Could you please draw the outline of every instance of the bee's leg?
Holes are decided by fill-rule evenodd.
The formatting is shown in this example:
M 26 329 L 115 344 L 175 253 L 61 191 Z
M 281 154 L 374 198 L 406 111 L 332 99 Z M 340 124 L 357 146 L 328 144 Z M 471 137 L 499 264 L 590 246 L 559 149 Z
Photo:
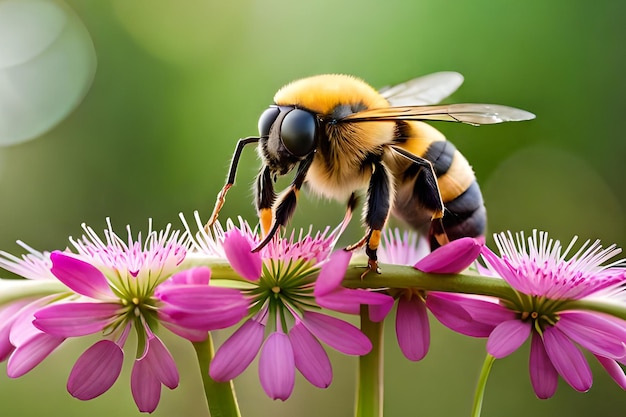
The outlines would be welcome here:
M 298 195 L 314 157 L 314 153 L 311 153 L 308 157 L 300 162 L 298 168 L 296 175 L 288 190 L 282 193 L 276 203 L 276 208 L 273 213 L 271 226 L 264 238 L 251 252 L 258 252 L 269 243 L 280 227 L 285 225 L 291 218 L 296 208 Z
M 258 142 L 261 138 L 257 137 L 246 137 L 248 138 L 239 139 L 236 146 L 231 163 L 226 183 L 218 194 L 214 209 L 210 218 L 204 228 L 208 230 L 217 220 L 220 211 L 225 202 L 225 198 L 228 191 L 234 184 L 235 180 L 237 166 L 244 147 L 249 144 Z
M 370 182 L 367 195 L 366 208 L 363 218 L 368 230 L 366 237 L 366 246 L 365 250 L 368 257 L 368 271 L 363 276 L 371 270 L 380 273 L 377 256 L 377 249 L 380 243 L 381 237 L 381 232 L 387 220 L 391 208 L 392 188 L 391 178 L 385 166 L 380 162 L 375 162 L 373 166 L 374 168 Z
M 346 212 L 342 221 L 333 232 L 337 237 L 341 236 L 347 227 L 350 222 L 355 208 L 358 203 L 358 198 L 355 193 L 352 193 L 347 203 Z
M 433 219 L 428 233 L 431 249 L 432 250 L 449 243 L 449 239 L 444 227 L 442 218 L 437 219 Z
M 276 196 L 272 182 L 271 173 L 269 167 L 265 166 L 261 171 L 257 177 L 255 190 L 256 198 L 256 203 L 262 234 L 262 236 L 266 236 L 270 231 L 273 219 L 272 209 Z
M 415 181 L 414 192 L 423 206 L 433 212 L 429 234 L 432 237 L 441 245 L 448 243 L 449 241 L 443 225 L 444 206 L 441 195 L 436 176 L 432 163 L 426 159 L 417 156 L 399 147 L 392 146 L 392 149 L 413 162 L 418 169 L 417 177 Z

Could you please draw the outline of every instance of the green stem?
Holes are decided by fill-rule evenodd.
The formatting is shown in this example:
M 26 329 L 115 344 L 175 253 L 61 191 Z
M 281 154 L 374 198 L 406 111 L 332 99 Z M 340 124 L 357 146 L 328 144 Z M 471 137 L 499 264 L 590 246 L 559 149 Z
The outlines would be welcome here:
M 474 397 L 474 400 L 471 417 L 480 417 L 481 413 L 484 395 L 486 387 L 487 381 L 489 375 L 493 364 L 496 358 L 488 354 L 487 355 L 484 362 L 482 367 L 478 383 Z
M 210 363 L 214 355 L 214 348 L 210 332 L 205 341 L 192 343 L 196 353 L 201 374 L 210 416 L 215 417 L 239 417 L 241 416 L 232 381 L 224 382 L 217 382 L 211 378 L 208 371 Z
M 369 273 L 365 278 L 361 279 L 363 268 L 352 266 L 348 268 L 342 285 L 348 288 L 417 288 L 429 291 L 436 291 L 483 295 L 495 297 L 515 303 L 519 303 L 519 298 L 507 282 L 502 279 L 471 274 L 435 274 L 425 273 L 408 266 L 381 264 L 382 274 Z M 595 311 L 612 315 L 626 320 L 626 305 L 613 302 L 606 302 L 599 300 L 569 300 L 563 305 L 562 309 Z M 242 280 L 224 261 L 215 264 L 204 262 L 212 268 L 212 279 L 218 281 L 222 279 L 233 280 Z
M 358 382 L 355 417 L 383 417 L 383 322 L 374 323 L 370 320 L 367 306 L 361 305 L 361 330 L 370 340 L 373 346 L 371 351 L 367 355 L 359 357 Z

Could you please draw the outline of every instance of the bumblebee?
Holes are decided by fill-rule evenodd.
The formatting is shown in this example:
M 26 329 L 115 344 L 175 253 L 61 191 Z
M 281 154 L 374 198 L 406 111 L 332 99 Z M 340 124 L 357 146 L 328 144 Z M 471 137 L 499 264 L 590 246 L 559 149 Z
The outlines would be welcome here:
M 275 94 L 274 103 L 261 114 L 258 124 L 259 135 L 240 139 L 236 146 L 225 185 L 217 196 L 216 205 L 207 227 L 216 221 L 227 192 L 233 185 L 240 155 L 247 145 L 257 143 L 262 166 L 256 180 L 256 205 L 264 238 L 253 251 L 258 251 L 270 241 L 279 229 L 287 223 L 295 211 L 299 192 L 303 186 L 317 195 L 348 202 L 343 227 L 348 223 L 357 204 L 359 191 L 367 190 L 362 219 L 366 230 L 363 238 L 346 249 L 351 250 L 365 245 L 369 270 L 378 271 L 377 252 L 383 228 L 391 212 L 417 230 L 427 231 L 432 249 L 463 236 L 476 237 L 485 234 L 486 212 L 481 193 L 472 169 L 465 157 L 437 130 L 422 121 L 446 121 L 478 125 L 534 119 L 533 113 L 506 106 L 490 104 L 436 104 L 454 92 L 463 83 L 463 76 L 455 72 L 440 72 L 414 79 L 405 83 L 378 91 L 359 79 L 348 75 L 320 75 L 298 80 L 284 86 Z M 277 196 L 273 186 L 277 178 L 296 170 L 289 187 Z

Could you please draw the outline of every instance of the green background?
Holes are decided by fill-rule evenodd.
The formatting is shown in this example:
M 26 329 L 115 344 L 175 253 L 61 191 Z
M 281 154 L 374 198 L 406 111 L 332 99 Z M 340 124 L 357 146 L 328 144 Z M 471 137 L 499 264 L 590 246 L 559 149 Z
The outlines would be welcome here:
M 145 230 L 150 216 L 158 227 L 170 222 L 179 227 L 178 212 L 190 217 L 196 209 L 207 219 L 222 183 L 237 138 L 256 134 L 257 119 L 280 86 L 294 79 L 321 73 L 349 73 L 379 87 L 436 71 L 454 70 L 466 75 L 465 84 L 450 100 L 457 102 L 489 102 L 512 105 L 536 113 L 536 121 L 483 127 L 437 124 L 470 161 L 483 188 L 491 232 L 540 229 L 568 242 L 573 235 L 626 245 L 624 217 L 626 198 L 624 191 L 626 74 L 626 2 L 569 0 L 379 1 L 258 1 L 67 0 L 91 33 L 99 63 L 93 86 L 81 105 L 63 122 L 39 139 L 0 151 L 0 249 L 19 254 L 18 238 L 41 250 L 64 248 L 69 235 L 80 235 L 82 221 L 101 231 L 108 215 L 120 234 L 127 223 L 136 231 Z M 386 328 L 386 416 L 469 416 L 473 389 L 484 354 L 484 341 L 465 338 L 434 324 L 430 355 L 417 364 L 401 358 L 390 323 Z M 130 396 L 128 368 L 110 391 L 96 400 L 83 403 L 68 396 L 64 385 L 73 361 L 93 340 L 71 341 L 23 379 L 0 378 L 0 402 L 3 416 L 101 416 L 138 414 Z M 529 385 L 527 347 L 496 363 L 487 388 L 483 416 L 624 416 L 626 397 L 592 358 L 595 384 L 588 394 L 579 394 L 562 382 L 553 400 L 537 401 Z M 267 400 L 259 385 L 255 365 L 236 380 L 243 416 L 349 416 L 352 412 L 356 360 L 331 353 L 335 379 L 329 390 L 314 389 L 299 377 L 292 398 L 284 403 Z M 173 392 L 165 390 L 156 416 L 203 415 L 204 406 L 191 346 L 166 335 L 182 375 L 181 386 Z M 246 151 L 221 218 L 239 215 L 255 221 L 250 185 L 259 166 L 253 149 Z M 337 224 L 343 215 L 343 204 L 303 197 L 292 226 Z M 345 238 L 345 244 L 360 236 L 360 227 L 355 221 Z

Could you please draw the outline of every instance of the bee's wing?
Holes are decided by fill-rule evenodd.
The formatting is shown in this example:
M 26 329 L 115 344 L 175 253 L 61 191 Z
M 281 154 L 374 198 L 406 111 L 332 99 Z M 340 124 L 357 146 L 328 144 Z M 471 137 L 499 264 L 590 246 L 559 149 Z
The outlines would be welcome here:
M 491 104 L 467 103 L 465 104 L 452 104 L 428 106 L 405 106 L 371 109 L 351 114 L 337 121 L 338 123 L 406 120 L 411 121 L 425 120 L 459 122 L 474 125 L 493 124 L 512 121 L 520 121 L 534 119 L 535 115 L 527 111 L 507 106 Z
M 457 90 L 463 82 L 464 78 L 460 73 L 454 72 L 437 72 L 413 79 L 401 84 L 381 89 L 379 92 L 384 98 L 388 100 L 391 106 L 406 106 L 429 105 L 439 103 Z

